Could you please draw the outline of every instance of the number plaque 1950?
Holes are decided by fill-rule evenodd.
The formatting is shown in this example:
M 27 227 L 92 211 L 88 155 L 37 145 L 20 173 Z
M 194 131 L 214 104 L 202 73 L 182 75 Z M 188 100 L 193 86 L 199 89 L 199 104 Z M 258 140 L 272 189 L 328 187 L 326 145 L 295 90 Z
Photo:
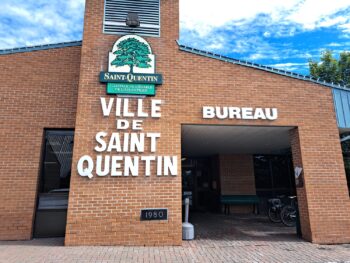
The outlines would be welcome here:
M 141 212 L 141 221 L 145 221 L 162 220 L 167 220 L 168 218 L 168 210 L 166 209 L 142 209 Z

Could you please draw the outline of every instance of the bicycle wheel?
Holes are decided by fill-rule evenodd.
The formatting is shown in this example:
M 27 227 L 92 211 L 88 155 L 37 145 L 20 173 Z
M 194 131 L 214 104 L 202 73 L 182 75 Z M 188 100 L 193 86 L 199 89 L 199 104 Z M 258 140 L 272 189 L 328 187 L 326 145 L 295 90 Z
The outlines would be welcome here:
M 283 208 L 281 212 L 281 219 L 283 224 L 289 227 L 293 227 L 296 226 L 296 210 L 293 206 L 289 205 L 288 205 L 284 207 Z
M 274 210 L 271 206 L 268 211 L 268 216 L 270 220 L 271 221 L 275 223 L 277 223 L 281 222 L 281 217 L 279 212 L 280 210 L 275 208 Z

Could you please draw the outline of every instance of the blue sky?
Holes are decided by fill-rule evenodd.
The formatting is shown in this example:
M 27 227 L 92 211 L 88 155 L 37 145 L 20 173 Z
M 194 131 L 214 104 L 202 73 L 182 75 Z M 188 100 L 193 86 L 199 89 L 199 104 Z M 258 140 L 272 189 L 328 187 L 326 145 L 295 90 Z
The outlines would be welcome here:
M 217 0 L 213 1 L 205 0 L 180 0 L 180 42 L 187 45 L 221 54 L 303 74 L 308 74 L 308 68 L 307 63 L 309 59 L 319 59 L 321 52 L 326 49 L 331 49 L 337 54 L 342 51 L 350 51 L 350 0 Z M 84 8 L 84 0 L 0 0 L 0 49 L 80 40 L 82 35 Z

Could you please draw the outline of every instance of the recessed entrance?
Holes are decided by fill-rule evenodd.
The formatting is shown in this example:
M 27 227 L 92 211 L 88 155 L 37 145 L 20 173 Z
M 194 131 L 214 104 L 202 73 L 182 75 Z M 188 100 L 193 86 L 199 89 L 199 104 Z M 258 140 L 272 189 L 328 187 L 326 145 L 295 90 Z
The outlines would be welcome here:
M 279 197 L 285 205 L 290 203 L 288 196 L 296 196 L 293 164 L 289 133 L 294 127 L 231 126 L 212 125 L 182 125 L 182 189 L 183 199 L 190 198 L 190 220 L 199 231 L 198 235 L 219 235 L 220 230 L 215 234 L 215 228 L 207 231 L 209 223 L 215 218 L 230 227 L 239 227 L 244 220 L 246 228 L 252 227 L 255 236 L 260 230 L 264 233 L 283 234 L 296 234 L 296 228 L 289 228 L 279 223 L 272 223 L 267 219 L 269 206 L 268 199 Z M 224 201 L 228 197 L 239 201 L 226 205 Z M 250 233 L 249 229 L 244 233 Z

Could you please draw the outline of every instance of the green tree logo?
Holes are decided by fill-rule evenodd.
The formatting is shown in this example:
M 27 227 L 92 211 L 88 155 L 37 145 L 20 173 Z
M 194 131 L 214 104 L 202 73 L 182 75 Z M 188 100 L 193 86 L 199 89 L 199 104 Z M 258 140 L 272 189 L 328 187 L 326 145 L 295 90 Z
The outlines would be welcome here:
M 140 41 L 135 38 L 131 38 L 121 41 L 117 46 L 118 50 L 113 53 L 116 57 L 111 64 L 118 67 L 125 66 L 130 66 L 130 72 L 133 73 L 134 67 L 143 68 L 149 68 L 151 67 L 149 55 L 151 54 L 148 46 L 144 43 Z

